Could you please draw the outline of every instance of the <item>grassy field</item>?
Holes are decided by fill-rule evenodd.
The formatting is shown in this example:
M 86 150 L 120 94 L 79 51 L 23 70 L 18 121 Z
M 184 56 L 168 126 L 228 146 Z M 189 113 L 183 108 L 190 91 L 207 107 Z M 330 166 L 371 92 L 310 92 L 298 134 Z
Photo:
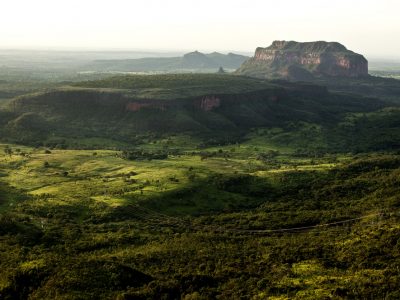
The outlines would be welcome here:
M 395 242 L 400 235 L 398 187 L 400 160 L 397 155 L 367 154 L 312 157 L 297 156 L 293 149 L 268 145 L 258 138 L 259 134 L 253 132 L 244 143 L 217 147 L 192 148 L 159 160 L 126 160 L 115 150 L 68 150 L 26 147 L 17 145 L 0 144 L 0 207 L 1 213 L 0 248 L 2 255 L 0 278 L 0 296 L 6 299 L 78 299 L 102 298 L 133 299 L 208 299 L 212 298 L 231 299 L 241 297 L 245 299 L 292 299 L 363 298 L 370 295 L 395 299 L 400 276 L 393 266 L 400 263 L 400 250 Z M 306 230 L 273 233 L 269 231 L 337 222 L 359 217 L 363 218 L 340 226 L 317 227 Z M 146 145 L 142 151 L 162 149 L 164 144 L 177 145 L 188 138 L 177 137 Z
M 205 178 L 213 173 L 232 174 L 255 174 L 261 177 L 267 177 L 273 174 L 295 170 L 320 170 L 332 168 L 336 163 L 319 162 L 311 159 L 289 157 L 290 149 L 279 149 L 283 152 L 269 165 L 259 160 L 258 155 L 267 151 L 278 151 L 276 147 L 266 145 L 252 144 L 248 141 L 244 144 L 205 148 L 200 150 L 187 151 L 177 155 L 170 155 L 167 160 L 158 160 L 148 161 L 144 160 L 134 161 L 126 160 L 121 158 L 118 151 L 106 150 L 64 150 L 10 146 L 14 153 L 10 155 L 3 154 L 1 158 L 1 166 L 3 171 L 7 176 L 1 177 L 3 181 L 19 189 L 26 190 L 28 194 L 46 198 L 46 206 L 51 205 L 53 201 L 56 206 L 61 202 L 78 201 L 85 199 L 91 199 L 111 206 L 126 205 L 126 195 L 144 198 L 174 190 L 190 184 L 190 179 L 194 174 L 196 178 Z M 158 147 L 149 145 L 147 149 L 162 149 L 160 140 Z M 215 153 L 215 155 L 205 158 L 201 156 L 205 153 Z M 1 145 L 0 151 L 4 153 L 5 145 Z M 175 145 L 169 140 L 168 145 Z

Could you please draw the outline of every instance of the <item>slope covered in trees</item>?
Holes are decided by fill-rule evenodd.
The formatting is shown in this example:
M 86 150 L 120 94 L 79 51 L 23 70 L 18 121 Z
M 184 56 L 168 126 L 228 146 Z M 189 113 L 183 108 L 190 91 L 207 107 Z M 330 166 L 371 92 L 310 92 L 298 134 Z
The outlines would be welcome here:
M 280 145 L 298 146 L 298 141 L 305 140 L 300 136 L 307 131 L 321 142 L 316 146 L 310 139 L 309 146 L 313 148 L 319 147 L 326 151 L 353 151 L 394 149 L 398 146 L 397 139 L 399 128 L 397 122 L 399 112 L 397 107 L 383 109 L 395 105 L 374 98 L 331 92 L 322 86 L 303 83 L 271 82 L 229 75 L 215 75 L 182 75 L 121 76 L 95 81 L 83 82 L 72 86 L 17 98 L 1 111 L 3 117 L 0 124 L 3 140 L 34 145 L 55 145 L 60 144 L 64 147 L 71 147 L 69 139 L 81 140 L 80 147 L 93 147 L 86 139 L 99 139 L 108 140 L 107 145 L 119 146 L 130 143 L 139 144 L 144 136 L 187 135 L 206 143 L 212 139 L 223 143 L 243 140 L 251 128 L 281 128 L 281 134 L 274 136 L 273 140 Z
M 1 259 L 0 294 L 3 299 L 53 299 L 57 297 L 72 299 L 108 298 L 131 299 L 173 299 L 182 298 L 207 299 L 218 297 L 223 299 L 242 298 L 288 297 L 292 299 L 357 298 L 397 298 L 400 275 L 396 266 L 400 263 L 399 234 L 399 174 L 400 160 L 398 155 L 364 155 L 302 159 L 280 155 L 261 162 L 255 157 L 243 157 L 241 153 L 229 151 L 230 155 L 199 160 L 198 154 L 147 162 L 123 160 L 109 151 L 98 151 L 95 156 L 91 151 L 55 150 L 45 153 L 41 150 L 23 147 L 18 153 L 12 146 L 12 155 L 2 156 L 3 182 L 12 182 L 24 191 L 1 190 L 2 196 L 13 194 L 1 216 Z M 18 194 L 27 192 L 28 196 L 18 198 Z
M 119 76 L 65 85 L 3 101 L 0 111 L 0 284 L 0 299 L 330 299 L 399 299 L 400 177 L 400 113 L 395 90 L 387 91 L 382 86 L 369 95 L 356 81 L 342 82 L 344 90 L 312 84 L 261 80 L 223 74 L 184 74 L 147 76 Z M 347 93 L 356 84 L 355 94 Z

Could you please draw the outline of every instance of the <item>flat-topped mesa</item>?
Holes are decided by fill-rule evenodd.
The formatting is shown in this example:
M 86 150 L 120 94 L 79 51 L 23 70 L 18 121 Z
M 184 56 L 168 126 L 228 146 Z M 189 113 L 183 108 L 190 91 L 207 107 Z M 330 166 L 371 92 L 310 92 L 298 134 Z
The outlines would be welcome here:
M 368 61 L 361 55 L 351 51 L 341 44 L 336 42 L 326 42 L 322 41 L 301 43 L 293 41 L 274 41 L 268 48 L 257 48 L 254 56 L 245 62 L 237 71 L 238 74 L 268 78 L 285 78 L 299 80 L 309 79 L 315 76 L 319 77 L 324 76 L 356 77 L 368 76 Z

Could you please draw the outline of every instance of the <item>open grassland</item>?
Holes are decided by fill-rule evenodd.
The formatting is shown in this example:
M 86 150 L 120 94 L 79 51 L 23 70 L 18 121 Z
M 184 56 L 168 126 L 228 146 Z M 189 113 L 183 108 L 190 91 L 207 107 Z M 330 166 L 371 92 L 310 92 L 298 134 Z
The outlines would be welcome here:
M 1 255 L 0 296 L 5 299 L 86 299 L 100 298 L 137 299 L 232 299 L 240 297 L 247 299 L 306 299 L 383 297 L 397 299 L 400 275 L 396 266 L 400 265 L 399 186 L 400 157 L 394 154 L 376 154 L 308 156 L 297 155 L 292 148 L 280 148 L 261 141 L 256 131 L 243 143 L 187 149 L 160 159 L 144 159 L 152 151 L 160 151 L 165 143 L 172 147 L 188 139 L 177 137 L 145 145 L 137 159 L 126 159 L 119 150 L 72 150 L 37 148 L 0 144 L 0 251 Z M 338 226 L 318 226 L 338 221 Z M 306 230 L 288 230 L 307 226 Z
M 57 205 L 61 203 L 77 202 L 88 199 L 114 207 L 120 205 L 132 204 L 142 199 L 158 196 L 166 192 L 172 192 L 186 186 L 191 185 L 197 180 L 208 178 L 211 174 L 224 174 L 229 175 L 248 174 L 268 180 L 272 180 L 276 174 L 298 170 L 327 170 L 333 168 L 338 160 L 336 157 L 329 162 L 306 158 L 292 158 L 284 153 L 267 162 L 260 159 L 258 154 L 277 149 L 267 145 L 255 146 L 247 144 L 230 145 L 183 152 L 182 154 L 170 155 L 166 160 L 128 160 L 121 158 L 118 151 L 108 150 L 64 150 L 11 146 L 12 154 L 5 154 L 3 150 L 10 145 L 0 145 L 1 156 L 0 163 L 3 174 L 2 180 L 15 188 L 24 190 L 30 195 L 41 198 L 44 206 Z M 149 146 L 142 149 L 156 150 L 161 149 Z

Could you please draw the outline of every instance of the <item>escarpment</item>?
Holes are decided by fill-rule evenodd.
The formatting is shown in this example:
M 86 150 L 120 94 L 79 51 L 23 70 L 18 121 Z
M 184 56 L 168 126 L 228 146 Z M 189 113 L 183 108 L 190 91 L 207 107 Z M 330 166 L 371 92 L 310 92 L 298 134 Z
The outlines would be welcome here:
M 368 76 L 368 61 L 361 55 L 351 51 L 341 44 L 336 42 L 326 42 L 322 41 L 314 42 L 301 43 L 293 41 L 274 41 L 271 46 L 264 48 L 257 48 L 253 57 L 246 61 L 242 65 L 236 72 L 237 74 L 263 78 L 281 78 L 293 80 L 309 80 L 318 77 L 363 77 Z

